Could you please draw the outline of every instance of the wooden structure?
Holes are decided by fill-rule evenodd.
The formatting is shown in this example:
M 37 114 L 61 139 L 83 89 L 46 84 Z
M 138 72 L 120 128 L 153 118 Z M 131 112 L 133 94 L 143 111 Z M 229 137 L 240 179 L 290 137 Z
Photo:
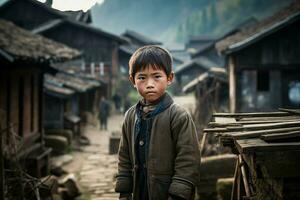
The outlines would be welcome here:
M 91 26 L 88 24 L 92 21 L 90 12 L 76 11 L 67 11 L 63 12 L 52 8 L 48 5 L 35 0 L 12 0 L 3 4 L 0 8 L 0 17 L 9 20 L 22 27 L 33 32 L 46 36 L 46 37 L 80 50 L 84 54 L 82 62 L 77 65 L 77 67 L 86 73 L 93 74 L 95 80 L 101 76 L 101 79 L 107 82 L 107 95 L 110 97 L 112 86 L 116 80 L 119 65 L 118 56 L 118 49 L 120 44 L 126 42 L 121 37 L 105 32 L 100 29 Z
M 100 77 L 108 83 L 107 88 L 108 96 L 110 96 L 113 83 L 115 82 L 119 70 L 118 51 L 119 45 L 126 41 L 117 36 L 103 31 L 83 23 L 67 19 L 57 19 L 59 20 L 54 20 L 42 25 L 32 31 L 35 33 L 41 34 L 46 37 L 65 44 L 74 48 L 81 50 L 84 54 L 83 56 L 84 62 L 77 67 L 81 69 L 87 73 L 93 74 L 95 78 Z
M 228 86 L 227 73 L 224 68 L 220 68 L 212 67 L 208 71 L 201 74 L 196 78 L 183 87 L 182 92 L 187 93 L 194 92 L 196 99 L 196 105 L 197 103 L 196 109 L 194 115 L 196 119 L 195 122 L 199 131 L 201 132 L 211 118 L 212 112 L 223 112 L 228 111 Z
M 238 113 L 215 113 L 213 121 L 209 123 L 209 128 L 205 129 L 206 134 L 214 134 L 219 137 L 222 144 L 231 148 L 234 153 L 238 155 L 238 160 L 235 170 L 235 177 L 231 200 L 237 199 L 270 200 L 293 199 L 300 199 L 300 194 L 299 190 L 300 184 L 300 163 L 298 158 L 300 158 L 300 110 L 282 109 L 278 112 Z
M 179 65 L 175 71 L 174 70 L 176 80 L 180 88 L 180 89 L 191 81 L 196 78 L 201 74 L 206 72 L 207 71 L 212 67 L 217 67 L 217 64 L 216 64 L 212 61 L 204 57 L 199 57 L 201 58 L 194 59 L 190 61 L 186 62 L 181 65 Z
M 45 117 L 45 128 L 51 129 L 56 128 L 63 128 L 65 123 L 65 115 L 72 115 L 79 116 L 84 118 L 86 112 L 93 112 L 97 108 L 100 97 L 99 91 L 101 91 L 101 86 L 100 82 L 93 80 L 89 80 L 79 75 L 71 74 L 64 71 L 60 71 L 54 76 L 47 74 L 45 77 L 46 83 L 46 105 L 47 105 L 46 109 L 53 112 L 50 116 L 48 113 Z M 87 120 L 83 119 L 84 123 Z
M 230 112 L 244 112 L 271 111 L 279 107 L 296 108 L 300 106 L 299 89 L 300 91 L 300 50 L 300 44 L 299 39 L 300 31 L 299 27 L 300 23 L 300 1 L 296 1 L 291 5 L 272 16 L 252 26 L 245 28 L 233 35 L 222 40 L 216 44 L 217 50 L 226 56 L 226 64 L 229 74 L 230 96 Z
M 248 27 L 257 23 L 258 22 L 254 17 L 250 17 L 241 23 L 237 25 L 232 29 L 227 32 L 226 32 L 220 36 L 212 38 L 213 37 L 208 37 L 207 39 L 211 38 L 211 39 L 201 45 L 200 44 L 197 48 L 197 45 L 194 51 L 192 51 L 191 55 L 192 59 L 194 59 L 200 57 L 205 57 L 215 62 L 218 66 L 223 67 L 225 66 L 225 59 L 224 55 L 220 55 L 215 47 L 215 44 L 221 40 L 242 30 Z
M 25 160 L 24 166 L 33 176 L 41 176 L 48 164 L 47 160 L 49 155 L 49 150 L 44 148 L 43 137 L 43 124 L 42 120 L 43 112 L 43 73 L 47 70 L 51 72 L 49 65 L 53 62 L 58 62 L 74 58 L 80 55 L 78 51 L 56 42 L 47 39 L 41 36 L 35 35 L 14 25 L 13 23 L 0 19 L 0 99 L 1 123 L 1 134 L 0 136 L 3 140 L 0 159 L 2 160 L 4 155 L 5 160 L 18 159 Z M 15 136 L 22 138 L 22 146 L 12 155 L 13 147 L 11 138 Z M 5 180 L 3 176 L 3 168 L 1 174 L 0 180 Z M 1 185 L 0 191 L 3 192 L 3 185 Z
M 82 10 L 76 11 L 60 11 L 53 8 L 51 6 L 52 3 L 42 3 L 36 0 L 9 0 L 4 3 L 0 8 L 0 18 L 6 19 L 6 20 L 14 22 L 18 26 L 28 30 L 31 30 L 51 20 L 68 18 L 74 20 L 89 24 L 92 22 L 91 14 L 89 10 L 85 12 L 81 11 Z
M 163 44 L 159 41 L 154 40 L 146 36 L 132 30 L 128 30 L 124 32 L 126 33 L 121 34 L 123 35 L 121 36 L 125 38 L 129 41 L 129 43 L 139 47 L 147 45 L 161 45 Z

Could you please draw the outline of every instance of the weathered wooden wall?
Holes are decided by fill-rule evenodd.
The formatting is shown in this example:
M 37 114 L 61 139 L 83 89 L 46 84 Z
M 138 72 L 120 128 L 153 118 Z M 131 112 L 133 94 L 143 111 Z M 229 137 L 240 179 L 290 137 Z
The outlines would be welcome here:
M 260 40 L 244 49 L 232 54 L 230 58 L 234 67 L 234 74 L 232 73 L 235 84 L 231 84 L 235 89 L 231 88 L 232 92 L 235 92 L 236 97 L 235 102 L 231 98 L 231 107 L 236 107 L 231 111 L 240 111 L 244 112 L 253 111 L 270 111 L 280 107 L 294 107 L 300 105 L 295 105 L 288 99 L 289 85 L 291 81 L 300 81 L 300 30 L 298 27 L 300 26 L 300 22 L 292 24 L 280 31 Z

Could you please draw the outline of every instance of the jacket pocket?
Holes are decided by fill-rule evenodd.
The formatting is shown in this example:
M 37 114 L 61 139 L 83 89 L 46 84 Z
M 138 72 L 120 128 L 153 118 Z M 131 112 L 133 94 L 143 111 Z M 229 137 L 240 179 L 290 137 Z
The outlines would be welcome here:
M 151 178 L 150 191 L 151 200 L 167 200 L 168 198 L 168 192 L 171 182 L 171 177 L 166 175 L 152 175 Z
M 185 181 L 182 179 L 178 179 L 174 178 L 169 188 L 169 193 L 175 196 L 177 196 L 184 199 L 189 200 L 189 199 L 193 199 L 194 195 L 194 190 L 195 190 L 193 185 L 187 181 Z
M 116 185 L 115 190 L 118 193 L 132 193 L 133 191 L 133 182 L 132 177 L 117 177 Z

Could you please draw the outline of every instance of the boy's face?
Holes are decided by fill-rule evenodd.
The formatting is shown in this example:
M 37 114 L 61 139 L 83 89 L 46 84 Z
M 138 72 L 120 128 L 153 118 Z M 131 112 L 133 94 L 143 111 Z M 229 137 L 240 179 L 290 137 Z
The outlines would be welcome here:
M 171 84 L 174 76 L 174 75 L 173 71 L 168 78 L 166 74 L 162 69 L 154 68 L 151 66 L 149 66 L 144 69 L 140 71 L 137 72 L 134 77 L 130 77 L 130 79 L 134 86 L 137 90 L 140 95 L 145 99 L 147 103 L 151 103 L 156 101 L 157 100 L 164 94 L 167 87 L 167 86 Z

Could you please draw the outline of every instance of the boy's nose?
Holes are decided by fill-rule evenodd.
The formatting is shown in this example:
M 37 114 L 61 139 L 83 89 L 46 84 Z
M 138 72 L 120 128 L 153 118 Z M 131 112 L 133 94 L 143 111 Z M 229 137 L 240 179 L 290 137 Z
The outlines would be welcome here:
M 147 82 L 147 83 L 146 87 L 149 88 L 155 87 L 154 86 L 154 81 L 151 79 L 150 78 Z

